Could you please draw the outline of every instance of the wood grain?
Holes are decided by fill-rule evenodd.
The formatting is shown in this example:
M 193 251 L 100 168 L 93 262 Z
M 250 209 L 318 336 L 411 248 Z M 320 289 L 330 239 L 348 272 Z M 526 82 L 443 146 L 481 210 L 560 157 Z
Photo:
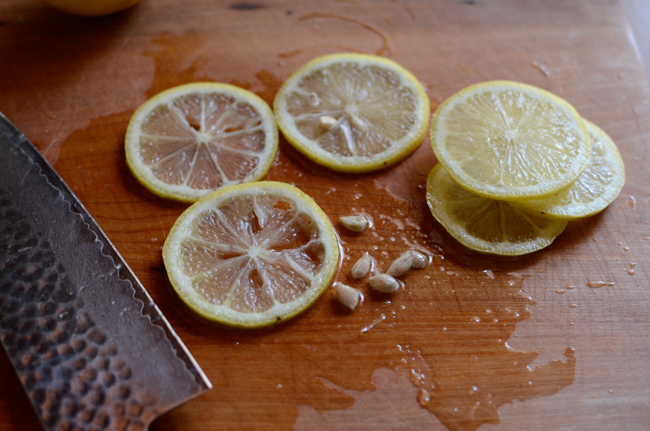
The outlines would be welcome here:
M 649 207 L 650 85 L 632 46 L 621 4 L 612 0 L 329 1 L 263 0 L 253 2 L 145 0 L 123 13 L 91 20 L 65 15 L 36 0 L 5 0 L 0 7 L 0 110 L 35 143 L 92 214 L 129 263 L 214 384 L 214 390 L 160 418 L 150 429 L 157 430 L 476 430 L 643 430 L 650 421 L 650 326 L 648 274 L 650 267 L 650 211 Z M 314 56 L 337 51 L 356 51 L 390 56 L 415 74 L 427 88 L 433 109 L 453 93 L 473 83 L 493 79 L 511 79 L 543 87 L 568 100 L 586 118 L 603 128 L 618 144 L 626 165 L 627 183 L 618 199 L 602 214 L 572 223 L 548 249 L 518 258 L 489 257 L 470 252 L 454 241 L 432 217 L 425 204 L 423 186 L 427 174 L 436 162 L 427 139 L 411 157 L 384 172 L 354 176 L 338 174 L 310 163 L 284 141 L 267 179 L 291 182 L 313 196 L 334 222 L 341 216 L 362 212 L 372 216 L 375 227 L 361 235 L 340 234 L 345 255 L 338 278 L 364 291 L 365 301 L 353 314 L 339 310 L 328 291 L 310 310 L 286 324 L 258 331 L 240 331 L 202 322 L 180 303 L 167 283 L 160 251 L 168 230 L 186 205 L 159 199 L 142 188 L 130 174 L 124 160 L 123 137 L 131 114 L 146 99 L 170 86 L 203 80 L 231 83 L 250 89 L 270 103 L 285 77 Z M 353 281 L 347 274 L 352 263 L 368 250 L 383 269 L 401 252 L 414 246 L 431 252 L 432 265 L 404 276 L 405 290 L 390 298 L 372 295 L 365 280 Z M 4 354 L 0 356 L 0 430 L 39 429 L 25 395 Z M 614 285 L 593 289 L 586 284 L 600 280 Z

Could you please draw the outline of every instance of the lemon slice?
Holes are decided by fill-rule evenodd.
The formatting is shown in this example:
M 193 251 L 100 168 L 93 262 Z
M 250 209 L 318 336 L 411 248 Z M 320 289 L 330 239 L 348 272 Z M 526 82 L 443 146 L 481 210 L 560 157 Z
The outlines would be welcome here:
M 515 200 L 548 197 L 569 186 L 586 167 L 590 151 L 590 142 L 584 123 L 574 108 L 564 100 L 544 90 L 528 85 L 507 81 L 491 81 L 469 87 L 452 96 L 441 104 L 433 116 L 430 136 L 435 155 L 456 182 L 473 193 L 492 199 Z
M 618 196 L 625 182 L 625 170 L 622 158 L 614 142 L 605 132 L 594 124 L 584 120 L 591 139 L 591 154 L 587 167 L 570 187 L 549 198 L 536 200 L 520 201 L 516 203 L 529 211 L 539 212 L 543 216 L 571 219 L 593 215 L 603 210 Z
M 507 202 L 482 197 L 469 192 L 458 185 L 447 172 L 442 165 L 438 164 L 432 170 L 427 179 L 427 202 L 433 215 L 452 236 L 465 246 L 473 250 L 486 253 L 515 256 L 533 252 L 548 246 L 565 228 L 568 222 L 561 220 L 552 220 L 529 214 Z
M 225 84 L 201 82 L 183 85 L 166 90 L 147 101 L 136 110 L 131 119 L 126 133 L 125 146 L 127 164 L 136 178 L 149 190 L 163 197 L 182 201 L 191 202 L 223 186 L 259 180 L 268 172 L 278 150 L 278 133 L 275 119 L 269 106 L 255 94 L 234 86 Z
M 309 307 L 329 285 L 338 266 L 339 256 L 338 240 L 331 223 L 325 214 L 310 197 L 298 189 L 285 183 L 263 181 L 225 187 L 203 198 L 188 208 L 178 219 L 170 231 L 163 248 L 163 259 L 171 284 L 183 301 L 198 314 L 211 320 L 238 327 L 260 327 L 287 320 Z
M 288 78 L 277 94 L 274 103 L 274 110 L 279 127 L 288 141 L 301 152 L 314 161 L 335 170 L 345 172 L 369 172 L 394 164 L 406 157 L 420 145 L 426 132 L 429 119 L 429 100 L 417 78 L 394 61 L 375 56 L 362 54 L 333 54 L 317 58 L 308 63 Z

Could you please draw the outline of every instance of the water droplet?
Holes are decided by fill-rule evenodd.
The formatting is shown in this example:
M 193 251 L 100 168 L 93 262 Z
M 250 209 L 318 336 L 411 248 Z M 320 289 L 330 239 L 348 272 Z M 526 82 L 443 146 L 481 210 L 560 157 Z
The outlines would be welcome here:
M 614 286 L 615 284 L 614 282 L 610 282 L 600 281 L 595 280 L 593 281 L 588 281 L 586 284 L 587 287 L 594 288 L 601 288 L 607 286 Z
M 417 399 L 419 403 L 419 404 L 423 406 L 430 401 L 430 393 L 425 389 L 421 388 L 418 390 Z
M 364 333 L 375 327 L 377 324 L 386 319 L 386 316 L 382 313 L 380 316 L 380 318 L 372 322 L 372 323 L 361 329 L 360 333 Z
M 546 65 L 542 63 L 536 62 L 538 61 L 533 61 L 531 64 L 534 68 L 538 70 L 544 75 L 547 77 L 551 76 L 550 75 L 550 73 Z
M 630 195 L 628 198 L 628 202 L 629 206 L 633 209 L 635 209 L 636 205 L 636 200 L 634 196 Z

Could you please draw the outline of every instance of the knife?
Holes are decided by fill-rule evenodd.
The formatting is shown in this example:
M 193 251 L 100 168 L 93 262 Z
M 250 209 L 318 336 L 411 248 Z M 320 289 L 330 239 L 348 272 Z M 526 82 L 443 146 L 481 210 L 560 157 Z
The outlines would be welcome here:
M 146 430 L 154 418 L 211 388 L 210 382 L 137 278 L 107 237 L 62 179 L 23 134 L 0 113 L 0 339 L 45 430 Z

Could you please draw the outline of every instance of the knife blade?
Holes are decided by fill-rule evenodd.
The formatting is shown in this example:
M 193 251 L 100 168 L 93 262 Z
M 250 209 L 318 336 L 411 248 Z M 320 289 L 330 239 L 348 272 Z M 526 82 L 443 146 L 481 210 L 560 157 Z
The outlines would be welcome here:
M 211 388 L 211 384 L 188 350 L 119 253 L 82 204 L 46 160 L 21 132 L 0 113 L 0 339 L 45 430 L 145 430 L 154 418 Z

